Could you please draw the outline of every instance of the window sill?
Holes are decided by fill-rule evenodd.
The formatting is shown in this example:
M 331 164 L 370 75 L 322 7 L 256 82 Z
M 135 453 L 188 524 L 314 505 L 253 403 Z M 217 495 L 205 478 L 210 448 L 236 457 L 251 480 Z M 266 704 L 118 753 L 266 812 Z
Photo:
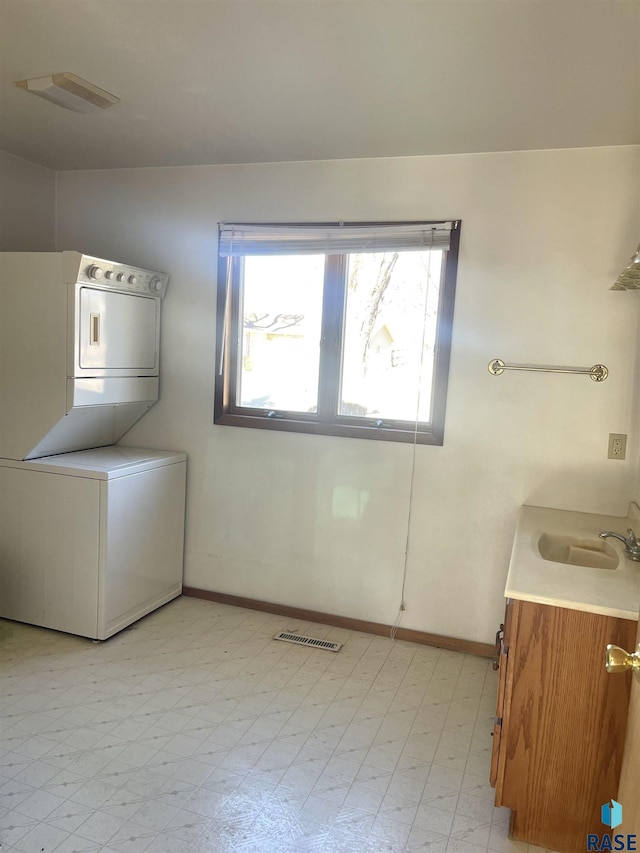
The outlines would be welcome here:
M 414 443 L 414 434 L 416 443 L 425 445 L 442 446 L 443 442 L 442 434 L 432 429 L 421 429 L 415 434 L 413 425 L 405 423 L 401 426 L 385 427 L 370 426 L 362 423 L 322 422 L 300 419 L 278 417 L 271 418 L 263 414 L 257 415 L 248 415 L 236 413 L 225 413 L 214 418 L 214 424 L 220 425 L 259 429 L 354 438 L 369 440 Z

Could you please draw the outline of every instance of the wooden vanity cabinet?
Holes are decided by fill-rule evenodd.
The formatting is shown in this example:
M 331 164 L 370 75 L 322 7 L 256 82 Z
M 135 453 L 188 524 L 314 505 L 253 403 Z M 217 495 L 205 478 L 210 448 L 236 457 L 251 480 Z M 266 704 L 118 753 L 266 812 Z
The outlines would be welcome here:
M 567 853 L 584 853 L 588 834 L 606 832 L 600 820 L 600 806 L 617 796 L 627 719 L 631 674 L 609 676 L 604 667 L 605 646 L 609 643 L 633 649 L 638 624 L 634 621 L 512 599 L 507 604 L 504 629 L 498 636 L 499 683 L 490 782 L 496 788 L 495 805 L 512 808 L 510 832 L 512 838 Z

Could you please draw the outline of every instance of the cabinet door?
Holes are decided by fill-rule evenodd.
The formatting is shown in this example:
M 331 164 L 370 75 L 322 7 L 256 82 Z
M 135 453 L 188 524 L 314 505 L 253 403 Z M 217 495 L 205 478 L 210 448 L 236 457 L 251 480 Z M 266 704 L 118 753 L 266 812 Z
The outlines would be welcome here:
M 503 746 L 502 741 L 503 724 L 506 704 L 505 699 L 509 669 L 509 649 L 513 628 L 513 602 L 508 601 L 506 606 L 505 619 L 496 636 L 496 645 L 498 654 L 499 678 L 495 721 L 494 719 L 492 755 L 490 773 L 490 785 L 496 789 L 496 805 L 501 805 L 502 791 L 502 782 L 504 775 L 504 762 L 500 762 L 501 750 Z
M 541 847 L 572 853 L 584 853 L 587 833 L 602 833 L 600 806 L 614 796 L 618 788 L 630 689 L 630 674 L 614 679 L 607 675 L 603 663 L 603 649 L 608 642 L 629 648 L 634 641 L 637 623 L 628 620 L 536 603 L 519 601 L 510 645 L 502 739 L 498 769 L 498 783 L 503 785 L 500 804 L 512 808 L 511 837 Z

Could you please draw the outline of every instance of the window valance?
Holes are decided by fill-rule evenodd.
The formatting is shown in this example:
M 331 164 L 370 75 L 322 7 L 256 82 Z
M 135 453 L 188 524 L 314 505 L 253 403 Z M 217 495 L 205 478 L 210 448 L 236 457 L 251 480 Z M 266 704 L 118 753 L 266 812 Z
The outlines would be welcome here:
M 224 257 L 234 257 L 250 255 L 291 254 L 337 254 L 402 250 L 417 250 L 422 251 L 432 249 L 449 250 L 451 230 L 457 226 L 457 222 L 449 221 L 432 222 L 380 225 L 307 224 L 303 225 L 239 224 L 220 223 L 219 228 L 219 256 Z

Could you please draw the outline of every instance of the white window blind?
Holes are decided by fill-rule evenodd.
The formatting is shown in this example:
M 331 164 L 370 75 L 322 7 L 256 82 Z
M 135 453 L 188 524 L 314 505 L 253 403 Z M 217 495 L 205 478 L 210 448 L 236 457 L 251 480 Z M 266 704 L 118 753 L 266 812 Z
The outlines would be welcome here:
M 452 221 L 383 225 L 343 225 L 337 224 L 297 225 L 241 224 L 219 223 L 219 253 L 221 257 L 234 257 L 250 255 L 291 254 L 340 254 L 354 252 L 376 252 L 398 250 L 448 250 L 450 246 L 450 233 L 457 223 Z

